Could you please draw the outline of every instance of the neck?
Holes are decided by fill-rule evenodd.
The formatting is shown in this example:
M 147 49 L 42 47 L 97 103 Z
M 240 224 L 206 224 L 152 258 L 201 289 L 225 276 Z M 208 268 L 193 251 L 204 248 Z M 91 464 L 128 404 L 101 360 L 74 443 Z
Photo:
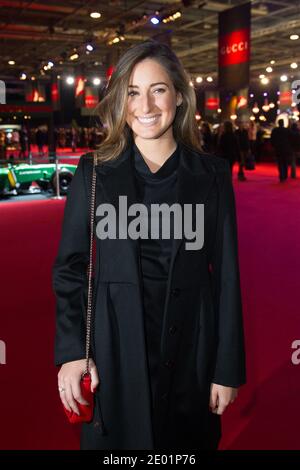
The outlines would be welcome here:
M 152 172 L 157 171 L 168 159 L 174 152 L 176 150 L 177 144 L 173 136 L 168 138 L 150 139 L 142 139 L 137 136 L 134 136 L 134 141 L 145 161 Z

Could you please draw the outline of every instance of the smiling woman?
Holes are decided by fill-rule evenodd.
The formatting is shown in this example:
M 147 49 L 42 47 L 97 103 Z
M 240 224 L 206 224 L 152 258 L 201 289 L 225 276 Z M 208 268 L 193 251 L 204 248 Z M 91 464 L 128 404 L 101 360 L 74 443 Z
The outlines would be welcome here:
M 99 161 L 113 160 L 125 149 L 136 127 L 142 132 L 146 132 L 145 137 L 157 139 L 164 135 L 164 142 L 173 133 L 176 141 L 184 142 L 190 147 L 200 149 L 199 133 L 195 119 L 196 99 L 194 91 L 189 85 L 189 77 L 176 56 L 166 45 L 160 44 L 155 41 L 148 41 L 128 50 L 120 59 L 110 79 L 105 95 L 98 109 L 101 122 L 105 124 L 106 136 L 97 153 Z
M 180 61 L 170 48 L 154 41 L 148 41 L 128 50 L 118 62 L 99 108 L 100 117 L 106 128 L 106 137 L 97 151 L 95 170 L 97 182 L 95 193 L 98 210 L 91 217 L 98 229 L 106 207 L 112 208 L 114 226 L 121 226 L 125 234 L 131 229 L 127 209 L 134 217 L 136 207 L 143 207 L 143 217 L 133 221 L 145 236 L 137 237 L 134 224 L 134 237 L 95 237 L 96 244 L 90 369 L 96 404 L 92 422 L 82 424 L 81 449 L 217 449 L 221 434 L 220 416 L 237 395 L 237 388 L 245 382 L 245 364 L 241 296 L 239 275 L 235 205 L 230 169 L 225 160 L 201 153 L 195 116 L 196 104 L 195 94 Z M 93 155 L 81 156 L 67 199 L 61 244 L 54 268 L 54 287 L 57 298 L 57 319 L 55 361 L 61 368 L 58 375 L 60 398 L 65 407 L 78 413 L 78 403 L 84 403 L 80 390 L 80 378 L 85 369 L 85 310 L 90 240 L 89 234 L 91 182 Z M 204 207 L 204 221 L 197 216 L 197 210 L 190 210 L 184 225 L 185 236 L 177 237 L 173 224 L 169 224 L 168 237 L 152 235 L 151 228 L 158 220 L 152 205 L 170 208 L 175 204 L 180 207 L 180 214 L 186 215 L 185 209 Z M 204 243 L 201 249 L 193 249 L 182 241 L 197 228 L 204 227 Z M 118 205 L 120 199 L 127 202 L 124 212 Z

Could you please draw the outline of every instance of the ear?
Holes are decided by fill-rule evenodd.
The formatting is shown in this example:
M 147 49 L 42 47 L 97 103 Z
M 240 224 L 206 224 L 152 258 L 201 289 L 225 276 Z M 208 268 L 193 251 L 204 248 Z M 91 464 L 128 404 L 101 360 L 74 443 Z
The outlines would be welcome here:
M 176 106 L 180 106 L 181 105 L 183 101 L 182 94 L 179 92 L 177 92 L 177 95 Z

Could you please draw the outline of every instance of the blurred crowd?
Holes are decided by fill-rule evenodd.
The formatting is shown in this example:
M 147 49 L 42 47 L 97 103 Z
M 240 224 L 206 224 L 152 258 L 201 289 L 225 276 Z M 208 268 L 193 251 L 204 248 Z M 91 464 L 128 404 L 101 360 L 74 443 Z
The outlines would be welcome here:
M 265 136 L 267 132 L 260 124 L 252 121 L 246 122 L 241 122 L 236 125 L 230 121 L 226 121 L 216 126 L 212 126 L 207 122 L 203 121 L 200 126 L 200 132 L 203 152 L 210 153 L 227 159 L 232 172 L 233 164 L 238 163 L 238 180 L 245 181 L 246 179 L 244 169 L 255 169 L 255 163 L 261 161 L 263 153 Z M 291 122 L 288 127 L 284 127 L 284 121 L 280 119 L 277 126 L 273 125 L 271 130 L 268 134 L 277 162 L 280 182 L 286 180 L 288 175 L 288 166 L 291 165 L 291 178 L 296 178 L 296 170 L 297 158 L 300 157 L 300 130 L 298 122 Z
M 36 145 L 39 156 L 43 156 L 47 152 L 49 141 L 48 128 L 45 126 L 38 126 L 40 127 L 27 129 L 25 126 L 18 129 L 13 129 L 8 132 L 0 129 L 0 159 L 5 159 L 9 157 L 11 153 L 16 154 L 16 152 L 19 159 L 27 159 L 29 154 Z M 103 138 L 103 133 L 100 128 L 94 127 L 72 127 L 68 128 L 60 127 L 54 129 L 54 149 L 70 149 L 73 153 L 82 149 L 95 149 L 101 142 Z

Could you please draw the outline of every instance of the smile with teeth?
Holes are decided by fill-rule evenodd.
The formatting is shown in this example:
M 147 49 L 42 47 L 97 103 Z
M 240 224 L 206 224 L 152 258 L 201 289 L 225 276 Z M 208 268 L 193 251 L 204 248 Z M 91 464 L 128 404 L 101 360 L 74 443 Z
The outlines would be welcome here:
M 150 117 L 137 117 L 138 121 L 143 124 L 148 124 L 156 122 L 159 117 L 157 114 L 156 116 Z

